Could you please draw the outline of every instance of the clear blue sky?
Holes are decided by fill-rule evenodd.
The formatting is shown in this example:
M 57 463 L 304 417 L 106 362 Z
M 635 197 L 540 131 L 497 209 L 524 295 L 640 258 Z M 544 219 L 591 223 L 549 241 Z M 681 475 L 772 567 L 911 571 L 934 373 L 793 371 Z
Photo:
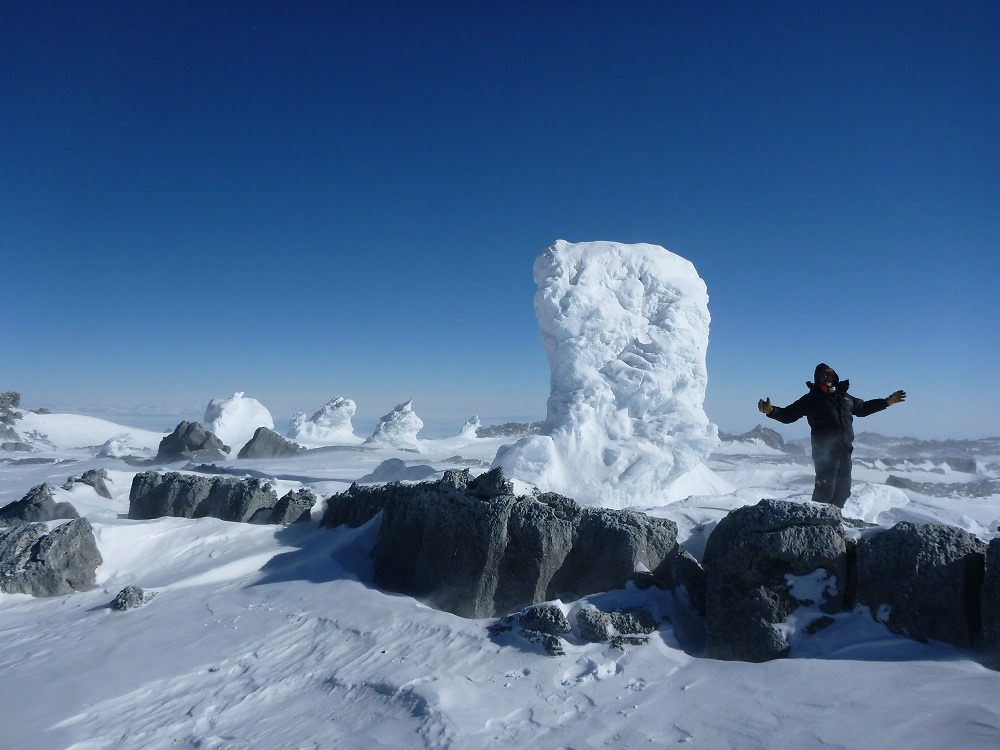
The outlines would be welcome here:
M 26 405 L 112 415 L 172 407 L 199 417 L 208 401 L 240 390 L 261 400 L 279 420 L 343 394 L 357 401 L 359 419 L 374 419 L 408 398 L 425 421 L 458 427 L 473 412 L 489 420 L 544 417 L 549 374 L 532 309 L 534 256 L 557 239 L 657 243 L 692 260 L 707 283 L 711 300 L 708 414 L 724 431 L 741 432 L 762 421 L 754 406 L 762 395 L 784 405 L 800 395 L 818 360 L 830 362 L 863 398 L 907 389 L 909 401 L 858 426 L 888 434 L 977 437 L 1000 434 L 995 392 L 1000 363 L 1000 3 L 994 2 L 355 2 L 58 2 L 10 0 L 0 5 L 0 252 L 4 274 L 0 388 L 20 390 Z

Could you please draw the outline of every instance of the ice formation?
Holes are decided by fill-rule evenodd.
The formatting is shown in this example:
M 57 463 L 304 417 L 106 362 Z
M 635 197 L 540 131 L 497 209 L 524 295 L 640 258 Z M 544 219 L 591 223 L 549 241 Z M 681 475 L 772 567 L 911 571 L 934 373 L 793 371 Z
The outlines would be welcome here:
M 289 422 L 288 437 L 306 442 L 325 444 L 356 444 L 363 440 L 353 433 L 352 418 L 356 412 L 356 405 L 353 400 L 339 396 L 332 399 L 307 419 L 304 411 L 296 413 Z
M 256 399 L 244 397 L 244 392 L 237 392 L 227 399 L 214 399 L 209 402 L 204 417 L 204 428 L 214 433 L 223 443 L 231 448 L 231 455 L 236 456 L 239 451 L 253 436 L 256 430 L 262 426 L 273 430 L 274 424 L 270 412 Z
M 541 434 L 529 436 L 500 449 L 494 462 L 510 475 L 544 489 L 559 492 L 584 503 L 614 508 L 663 505 L 688 496 L 728 489 L 702 463 L 719 442 L 717 427 L 709 422 L 703 407 L 707 384 L 706 356 L 710 319 L 706 286 L 691 262 L 656 245 L 595 242 L 573 244 L 560 240 L 539 255 L 534 264 L 535 310 L 551 371 L 547 416 Z
M 412 411 L 412 400 L 398 405 L 391 412 L 383 416 L 370 437 L 365 440 L 365 444 L 420 452 L 420 445 L 416 435 L 423 426 L 422 420 Z
M 477 437 L 477 431 L 481 426 L 481 422 L 478 415 L 474 415 L 465 423 L 457 437 L 464 438 L 473 439 Z

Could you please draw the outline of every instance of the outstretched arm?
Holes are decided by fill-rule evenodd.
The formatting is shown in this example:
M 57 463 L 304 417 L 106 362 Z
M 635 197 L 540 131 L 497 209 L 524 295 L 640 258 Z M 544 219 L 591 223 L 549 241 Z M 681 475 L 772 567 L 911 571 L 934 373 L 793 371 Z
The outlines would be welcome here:
M 767 400 L 758 400 L 758 408 L 760 412 L 771 418 L 783 423 L 788 424 L 794 422 L 804 416 L 805 412 L 801 405 L 801 399 L 788 406 L 783 408 L 772 405 L 768 396 Z
M 855 416 L 864 417 L 883 410 L 894 404 L 904 401 L 906 397 L 905 391 L 897 390 L 885 399 L 873 399 L 865 401 L 859 399 L 855 399 L 852 408 L 852 412 Z

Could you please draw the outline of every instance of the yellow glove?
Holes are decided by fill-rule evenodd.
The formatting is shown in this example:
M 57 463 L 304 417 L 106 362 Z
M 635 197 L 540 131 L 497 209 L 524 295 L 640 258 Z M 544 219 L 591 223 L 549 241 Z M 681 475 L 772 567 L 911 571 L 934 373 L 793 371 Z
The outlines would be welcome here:
M 766 401 L 764 400 L 758 400 L 758 408 L 760 412 L 766 415 L 770 413 L 774 408 L 771 403 L 769 397 Z
M 906 396 L 905 391 L 897 390 L 889 396 L 886 399 L 888 405 L 893 405 L 901 402 L 905 400 Z

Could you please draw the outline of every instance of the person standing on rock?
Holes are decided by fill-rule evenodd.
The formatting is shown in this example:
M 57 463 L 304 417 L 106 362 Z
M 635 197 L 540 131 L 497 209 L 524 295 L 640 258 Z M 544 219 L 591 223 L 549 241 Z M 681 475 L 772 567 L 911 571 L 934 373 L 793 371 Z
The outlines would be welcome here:
M 843 508 L 851 492 L 851 457 L 854 439 L 853 416 L 864 417 L 906 400 L 906 393 L 899 389 L 886 398 L 863 400 L 848 394 L 849 380 L 840 381 L 836 372 L 823 362 L 815 368 L 814 382 L 807 382 L 808 392 L 787 407 L 772 406 L 769 398 L 758 401 L 758 408 L 761 413 L 784 424 L 790 424 L 805 416 L 811 428 L 812 454 L 816 475 L 812 500 Z

